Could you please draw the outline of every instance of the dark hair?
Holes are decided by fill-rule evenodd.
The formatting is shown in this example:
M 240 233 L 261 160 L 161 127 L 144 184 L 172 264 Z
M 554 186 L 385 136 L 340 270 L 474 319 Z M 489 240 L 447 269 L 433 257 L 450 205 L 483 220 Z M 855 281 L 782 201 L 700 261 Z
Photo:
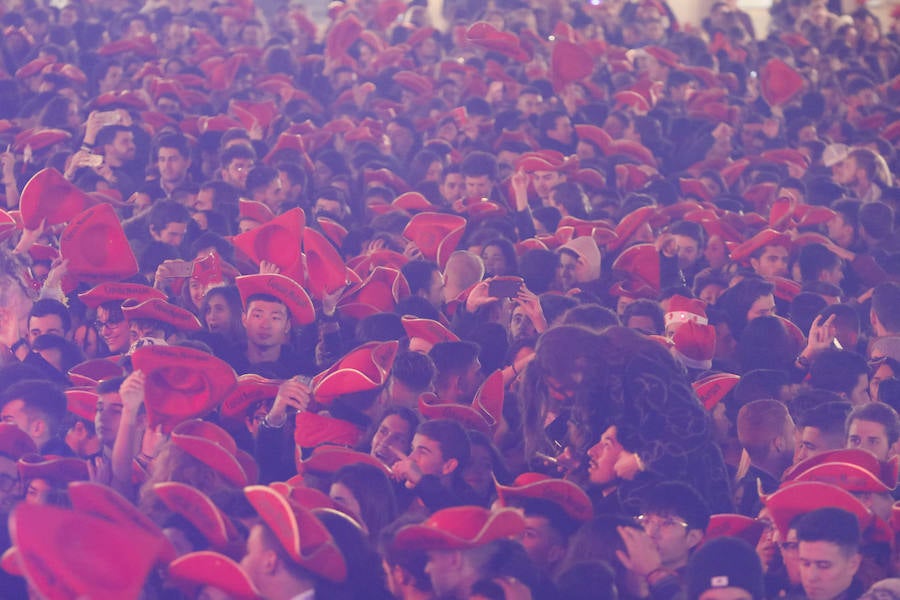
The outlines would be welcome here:
M 560 324 L 582 325 L 598 332 L 607 327 L 621 325 L 619 319 L 615 312 L 608 308 L 600 305 L 591 303 L 592 304 L 584 304 L 571 308 L 564 313 L 562 318 Z
M 331 510 L 317 511 L 316 516 L 329 531 L 346 563 L 348 575 L 343 583 L 335 583 L 328 581 L 320 581 L 316 587 L 316 597 L 355 600 L 388 600 L 392 597 L 386 587 L 385 574 L 374 546 L 355 523 L 342 513 Z
M 757 277 L 747 277 L 734 286 L 723 292 L 718 301 L 716 306 L 725 311 L 726 320 L 733 335 L 739 339 L 747 324 L 747 313 L 755 302 L 760 298 L 774 293 L 774 284 L 770 282 Z
M 420 259 L 407 262 L 400 270 L 408 282 L 411 294 L 415 295 L 422 290 L 427 293 L 430 289 L 433 275 L 436 272 L 440 273 L 440 268 L 436 263 L 426 260 Z
M 360 320 L 357 324 L 355 332 L 356 339 L 358 343 L 363 343 L 373 341 L 384 341 L 399 340 L 403 338 L 406 334 L 399 315 L 392 313 L 377 313 L 367 316 Z
M 29 322 L 32 317 L 43 317 L 52 315 L 56 315 L 60 318 L 63 331 L 68 332 L 71 327 L 71 317 L 66 306 L 57 300 L 49 298 L 43 298 L 34 302 L 29 313 Z
M 240 159 L 246 159 L 256 161 L 257 155 L 252 146 L 242 143 L 240 144 L 234 144 L 221 151 L 219 156 L 220 160 L 220 165 L 225 169 L 233 160 Z
M 875 201 L 863 204 L 859 211 L 858 218 L 860 227 L 869 236 L 874 239 L 879 241 L 887 239 L 893 233 L 894 227 L 894 211 L 889 205 L 882 202 Z
M 603 598 L 607 600 L 615 600 L 619 597 L 616 585 L 616 576 L 612 568 L 606 562 L 594 560 L 585 560 L 573 564 L 556 577 L 557 592 L 560 598 L 565 598 L 569 600 L 593 600 L 597 598 Z
M 117 134 L 123 132 L 132 132 L 131 128 L 126 126 L 116 124 L 118 125 L 108 125 L 101 128 L 96 134 L 94 147 L 101 148 L 106 145 L 113 143 Z
M 796 523 L 797 537 L 800 542 L 813 542 L 822 541 L 837 544 L 846 554 L 852 554 L 858 552 L 861 541 L 860 525 L 855 515 L 842 509 L 831 507 L 825 507 L 807 513 L 798 519 Z
M 252 196 L 255 192 L 264 188 L 277 179 L 279 175 L 277 169 L 264 165 L 260 165 L 252 168 L 248 173 L 245 186 L 247 193 Z
M 187 139 L 183 135 L 175 134 L 165 134 L 158 139 L 155 146 L 154 158 L 158 158 L 159 150 L 163 148 L 174 148 L 184 159 L 190 159 L 191 155 Z
M 412 579 L 412 585 L 418 590 L 425 592 L 432 590 L 429 577 L 425 570 L 428 560 L 427 553 L 415 550 L 399 549 L 393 542 L 394 537 L 399 529 L 415 522 L 408 517 L 402 517 L 382 530 L 379 541 L 379 550 L 385 562 L 391 567 L 398 566 L 409 574 Z
M 669 226 L 668 232 L 674 235 L 678 235 L 694 239 L 697 243 L 699 249 L 703 249 L 705 245 L 705 231 L 700 224 L 692 221 L 678 221 Z
M 590 203 L 586 194 L 580 185 L 574 182 L 567 181 L 557 184 L 552 188 L 553 198 L 555 203 L 563 206 L 568 214 L 573 217 L 587 220 L 590 209 Z
M 443 460 L 456 459 L 459 463 L 455 472 L 460 474 L 470 461 L 471 447 L 469 439 L 463 426 L 453 419 L 433 419 L 421 423 L 416 430 L 416 434 L 422 435 L 437 442 L 440 446 Z
M 375 540 L 383 528 L 395 520 L 398 515 L 398 509 L 392 482 L 388 478 L 383 471 L 371 465 L 364 463 L 356 463 L 344 466 L 336 472 L 333 478 L 333 483 L 340 483 L 346 486 L 354 496 L 360 506 L 360 516 L 369 532 L 369 537 Z
M 436 375 L 436 368 L 430 356 L 424 353 L 406 350 L 399 352 L 395 358 L 391 370 L 391 376 L 414 391 L 424 391 L 428 389 Z
M 22 400 L 25 412 L 32 416 L 39 416 L 45 419 L 51 436 L 56 437 L 60 432 L 60 428 L 67 409 L 66 397 L 60 387 L 48 381 L 42 380 L 24 380 L 10 386 L 0 397 L 0 408 L 15 400 Z
M 832 391 L 849 396 L 858 383 L 861 375 L 868 375 L 868 367 L 864 358 L 855 352 L 826 348 L 816 357 L 810 368 L 809 375 L 809 382 L 811 386 Z
M 885 282 L 876 286 L 872 295 L 871 309 L 875 314 L 878 320 L 885 329 L 889 332 L 900 332 L 900 285 L 894 282 Z
M 645 514 L 655 514 L 661 516 L 674 516 L 684 519 L 688 524 L 688 529 L 698 529 L 704 531 L 708 525 L 711 513 L 706 501 L 695 488 L 685 483 L 676 481 L 666 481 L 649 488 L 643 498 L 642 509 Z
M 800 251 L 798 258 L 798 263 L 800 270 L 802 281 L 817 281 L 822 272 L 832 270 L 841 265 L 841 259 L 824 245 L 816 243 L 804 246 Z
M 783 371 L 787 372 L 791 370 L 795 357 L 800 350 L 779 318 L 774 316 L 763 316 L 755 319 L 747 324 L 737 344 L 737 353 L 741 368 L 744 372 L 762 369 Z
M 846 427 L 849 437 L 849 430 L 850 426 L 854 420 L 870 421 L 883 425 L 888 439 L 888 446 L 893 445 L 900 437 L 900 417 L 894 408 L 886 404 L 874 401 L 854 408 L 848 416 L 846 422 Z
M 148 223 L 151 231 L 158 233 L 163 231 L 169 223 L 187 223 L 191 220 L 190 213 L 183 205 L 171 200 L 159 200 L 152 205 L 148 214 Z
M 633 317 L 637 316 L 650 318 L 653 323 L 654 330 L 644 333 L 657 335 L 662 334 L 665 329 L 665 320 L 663 311 L 658 302 L 643 298 L 634 301 L 626 306 L 621 319 L 623 325 L 628 326 L 629 320 Z
M 845 426 L 847 417 L 852 410 L 852 406 L 846 401 L 833 402 L 829 401 L 808 410 L 800 416 L 798 425 L 801 429 L 805 427 L 812 427 L 821 431 L 824 436 L 844 438 L 846 431 Z
M 492 181 L 496 181 L 498 177 L 498 166 L 496 157 L 492 154 L 481 151 L 472 151 L 463 160 L 460 166 L 460 171 L 464 177 L 477 177 L 486 176 Z
M 482 256 L 485 249 L 489 247 L 495 247 L 500 251 L 504 258 L 508 271 L 504 273 L 491 273 L 491 275 L 514 275 L 518 273 L 518 258 L 514 246 L 508 239 L 501 237 L 496 237 L 482 244 Z
M 534 249 L 528 251 L 520 257 L 518 270 L 525 282 L 526 287 L 536 294 L 542 294 L 549 291 L 555 280 L 557 267 L 559 263 L 559 256 L 550 250 Z
M 450 341 L 436 343 L 428 353 L 433 361 L 439 378 L 451 375 L 463 375 L 472 364 L 478 356 L 480 350 L 478 344 L 467 341 Z
M 126 377 L 124 376 L 119 376 L 102 380 L 97 384 L 96 389 L 97 394 L 119 393 L 118 392 Z

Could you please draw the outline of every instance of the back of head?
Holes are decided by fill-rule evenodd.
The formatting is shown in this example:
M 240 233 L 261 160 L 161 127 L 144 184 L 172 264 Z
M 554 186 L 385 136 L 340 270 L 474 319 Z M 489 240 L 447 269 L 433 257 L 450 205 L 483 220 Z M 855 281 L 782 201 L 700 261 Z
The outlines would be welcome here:
M 476 343 L 465 341 L 451 341 L 436 343 L 430 351 L 429 355 L 433 361 L 436 369 L 438 378 L 454 375 L 464 375 L 479 355 L 479 348 Z
M 738 436 L 741 446 L 745 448 L 752 459 L 759 460 L 766 457 L 770 445 L 773 440 L 784 436 L 789 415 L 788 411 L 785 405 L 773 399 L 761 399 L 752 401 L 740 409 L 738 415 L 737 426 Z
M 22 401 L 22 410 L 32 418 L 39 417 L 45 420 L 48 428 L 50 437 L 54 437 L 60 433 L 60 426 L 66 413 L 67 407 L 66 397 L 60 388 L 51 382 L 44 380 L 23 380 L 9 387 L 0 397 L 0 407 L 6 407 L 10 402 Z
M 746 541 L 733 537 L 720 537 L 707 542 L 693 554 L 689 561 L 687 569 L 687 600 L 698 600 L 706 591 L 724 588 L 738 588 L 749 593 L 753 600 L 762 600 L 765 596 L 763 571 L 761 562 L 754 549 Z
M 844 395 L 849 399 L 852 392 L 857 385 L 861 376 L 868 375 L 868 369 L 865 359 L 860 355 L 851 351 L 828 348 L 820 353 L 811 365 L 809 375 L 809 382 L 812 387 L 829 390 Z

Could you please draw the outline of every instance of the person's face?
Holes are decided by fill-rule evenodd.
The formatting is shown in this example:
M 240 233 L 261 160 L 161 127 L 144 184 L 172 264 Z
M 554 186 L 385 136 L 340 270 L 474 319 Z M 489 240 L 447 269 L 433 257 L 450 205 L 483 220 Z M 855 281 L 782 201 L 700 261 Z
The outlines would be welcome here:
M 418 466 L 423 475 L 434 475 L 440 477 L 448 474 L 454 470 L 455 466 L 455 461 L 445 461 L 439 442 L 420 434 L 415 434 L 413 438 L 412 447 L 412 451 L 410 455 L 411 460 Z
M 592 484 L 604 486 L 613 482 L 617 479 L 614 466 L 623 450 L 617 439 L 617 426 L 610 426 L 602 435 L 600 441 L 588 450 L 589 464 L 588 478 Z
M 285 305 L 278 302 L 259 300 L 254 300 L 248 307 L 242 318 L 243 324 L 246 330 L 248 341 L 260 348 L 268 348 L 283 345 L 290 330 L 290 323 Z
M 16 462 L 4 456 L 0 456 L 0 515 L 8 515 L 16 504 L 22 497 L 21 483 L 18 472 Z
M 538 94 L 531 93 L 527 93 L 517 97 L 516 107 L 522 114 L 526 118 L 532 115 L 539 114 L 541 106 L 542 100 Z
M 527 313 L 521 305 L 516 305 L 511 316 L 509 330 L 510 337 L 512 341 L 535 338 L 537 334 L 535 327 Z
M 436 308 L 440 309 L 443 303 L 444 277 L 440 270 L 436 269 L 432 272 L 431 279 L 426 298 L 429 303 Z
M 157 241 L 175 247 L 179 247 L 183 241 L 187 230 L 187 222 L 168 222 L 162 230 L 156 230 L 151 228 L 151 236 Z
M 428 559 L 425 568 L 425 572 L 430 578 L 433 590 L 438 597 L 454 597 L 454 592 L 460 584 L 459 571 L 459 551 L 429 550 L 427 554 Z
M 359 523 L 363 523 L 361 513 L 361 508 L 358 500 L 351 490 L 345 484 L 338 482 L 333 482 L 329 491 L 329 496 L 334 502 L 351 516 Z
M 819 428 L 807 426 L 801 429 L 799 445 L 795 454 L 794 463 L 795 464 L 829 450 L 839 449 L 844 446 L 837 440 L 830 440 Z
M 176 184 L 182 181 L 186 176 L 187 171 L 190 165 L 190 160 L 182 155 L 177 149 L 173 148 L 161 147 L 158 152 L 157 164 L 160 174 L 161 181 L 168 184 Z
M 549 521 L 546 517 L 526 514 L 525 519 L 525 529 L 520 541 L 526 552 L 537 567 L 548 571 L 562 559 L 566 549 L 566 545 L 559 533 L 552 528 Z
M 340 201 L 323 198 L 318 198 L 315 203 L 314 208 L 314 213 L 316 216 L 325 215 L 333 216 L 339 218 L 343 217 L 344 211 L 343 206 Z
M 443 169 L 443 164 L 439 161 L 434 161 L 429 165 L 424 177 L 424 181 L 428 182 L 439 183 Z
M 245 571 L 251 580 L 258 586 L 265 576 L 270 570 L 270 564 L 272 560 L 272 550 L 266 547 L 264 536 L 263 525 L 258 524 L 253 526 L 247 539 L 246 548 L 246 552 L 240 563 L 241 568 Z
M 848 186 L 855 184 L 857 177 L 857 167 L 855 158 L 851 157 L 847 157 L 842 161 L 832 167 L 832 177 L 835 182 L 841 185 Z
M 709 305 L 715 305 L 720 295 L 725 291 L 725 287 L 716 283 L 712 283 L 703 287 L 699 292 L 698 297 Z
M 278 208 L 285 199 L 285 193 L 280 179 L 276 177 L 264 188 L 255 194 L 256 200 L 265 204 L 274 210 Z
M 400 157 L 406 157 L 412 147 L 414 140 L 413 133 L 405 127 L 394 122 L 390 122 L 386 128 L 386 133 L 390 141 L 394 155 Z
M 31 430 L 32 420 L 25 410 L 25 404 L 23 400 L 19 399 L 14 399 L 6 403 L 0 411 L 0 421 L 15 425 L 24 432 L 31 435 Z
M 107 153 L 111 155 L 116 162 L 121 163 L 135 159 L 136 147 L 134 140 L 134 134 L 130 131 L 118 131 L 112 142 L 107 148 Z
M 27 504 L 42 505 L 48 503 L 52 487 L 48 481 L 44 479 L 37 478 L 29 481 L 26 487 L 24 500 Z
M 485 276 L 506 275 L 509 267 L 507 264 L 505 256 L 498 246 L 486 245 L 482 251 L 481 256 L 485 266 Z
M 799 541 L 799 561 L 801 581 L 808 600 L 833 600 L 849 587 L 860 563 L 860 557 L 858 553 L 849 553 L 833 542 L 823 541 Z
M 597 156 L 597 151 L 595 146 L 591 143 L 581 140 L 579 140 L 576 145 L 576 154 L 580 160 L 585 161 L 593 159 Z
M 560 252 L 559 255 L 560 262 L 557 268 L 556 276 L 560 286 L 561 291 L 567 291 L 576 285 L 576 270 L 578 266 L 577 258 L 566 252 Z
M 409 422 L 394 413 L 385 417 L 381 422 L 372 439 L 371 455 L 378 459 L 387 466 L 392 466 L 398 459 L 397 453 L 407 454 L 410 449 L 410 445 L 413 433 Z
M 236 187 L 241 190 L 245 189 L 247 176 L 249 172 L 253 167 L 253 160 L 249 158 L 235 158 L 226 167 L 222 169 L 222 180 Z
M 657 514 L 648 514 L 642 524 L 645 530 L 658 549 L 663 566 L 670 568 L 677 568 L 686 564 L 690 551 L 702 539 L 702 531 L 689 529 L 687 523 L 679 517 L 672 515 L 665 516 Z
M 113 446 L 119 427 L 123 405 L 120 395 L 116 391 L 99 395 L 94 419 L 95 431 L 102 444 L 110 448 Z
M 107 308 L 102 306 L 97 308 L 97 319 L 95 323 L 95 327 L 112 354 L 124 353 L 130 345 L 130 334 L 128 326 L 122 317 L 115 318 L 111 317 Z
M 779 541 L 782 558 L 790 583 L 795 585 L 799 584 L 801 580 L 798 548 L 799 544 L 796 529 L 790 528 L 785 539 Z
M 854 419 L 851 423 L 848 430 L 848 448 L 861 448 L 870 451 L 880 460 L 885 461 L 888 459 L 891 448 L 889 442 L 886 429 L 883 424 L 872 421 L 858 419 Z
M 470 198 L 489 198 L 491 194 L 493 186 L 493 183 L 488 175 L 483 175 L 479 176 L 464 176 L 465 188 L 465 195 Z
M 725 243 L 720 236 L 716 235 L 710 237 L 704 250 L 704 256 L 710 266 L 715 269 L 722 267 L 728 260 Z
M 208 300 L 206 312 L 204 316 L 209 331 L 213 333 L 229 333 L 233 317 L 230 306 L 221 295 L 213 295 Z
M 440 193 L 445 200 L 450 203 L 462 198 L 465 190 L 466 189 L 463 180 L 463 176 L 458 173 L 450 173 L 445 176 L 443 182 L 440 186 Z
M 746 317 L 748 322 L 760 317 L 775 315 L 775 303 L 773 294 L 759 297 L 751 306 L 747 313 Z
M 488 495 L 494 485 L 493 474 L 493 462 L 489 449 L 480 444 L 472 444 L 470 460 L 463 473 L 463 480 L 474 490 L 479 494 Z
M 678 265 L 680 269 L 686 269 L 693 265 L 698 259 L 700 255 L 700 251 L 698 241 L 691 237 L 677 234 L 674 236 L 678 249 Z
M 563 177 L 557 171 L 535 171 L 531 176 L 532 182 L 536 193 L 541 200 L 549 200 L 550 195 L 552 188 L 563 181 Z
M 854 407 L 869 403 L 873 400 L 869 396 L 869 391 L 868 378 L 866 374 L 862 372 L 859 376 L 856 384 L 849 396 L 849 400 Z
M 62 320 L 59 315 L 51 314 L 43 316 L 33 316 L 28 319 L 28 338 L 29 344 L 33 344 L 35 339 L 39 336 L 45 334 L 53 334 L 61 336 L 65 336 L 66 332 L 63 328 Z
M 752 267 L 757 274 L 764 278 L 775 277 L 785 277 L 788 273 L 788 249 L 782 246 L 766 246 L 762 255 L 758 258 L 751 258 L 750 261 Z
M 878 401 L 878 392 L 880 384 L 883 380 L 896 376 L 891 366 L 886 363 L 881 363 L 872 376 L 869 383 L 869 390 L 870 398 L 874 401 Z
M 556 120 L 553 128 L 547 131 L 547 137 L 548 137 L 564 144 L 568 144 L 572 143 L 574 130 L 570 119 L 566 116 L 559 116 Z

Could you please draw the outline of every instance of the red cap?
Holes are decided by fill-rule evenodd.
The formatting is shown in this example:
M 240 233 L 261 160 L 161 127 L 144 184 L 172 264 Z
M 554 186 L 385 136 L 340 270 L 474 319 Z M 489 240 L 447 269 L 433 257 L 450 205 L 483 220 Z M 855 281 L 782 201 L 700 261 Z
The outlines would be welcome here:
M 443 259 L 444 264 L 459 242 L 465 230 L 466 224 L 466 219 L 459 216 L 441 213 L 426 212 L 414 215 L 403 231 L 403 236 L 416 244 L 426 259 L 438 263 L 443 268 L 439 259 Z
M 549 501 L 560 506 L 568 516 L 577 521 L 586 522 L 592 519 L 594 515 L 593 506 L 589 497 L 579 486 L 569 481 L 534 472 L 527 472 L 516 477 L 512 486 L 506 486 L 496 483 L 499 503 L 503 506 L 515 505 L 517 499 L 537 499 Z
M 128 301 L 123 305 L 122 310 L 125 319 L 129 321 L 143 319 L 153 320 L 168 324 L 179 331 L 188 332 L 194 332 L 202 330 L 202 325 L 197 317 L 189 311 L 159 298 L 152 298 L 142 302 Z
M 72 457 L 42 456 L 35 453 L 21 457 L 17 462 L 17 466 L 20 478 L 23 482 L 35 479 L 43 479 L 58 486 L 62 486 L 74 481 L 87 481 L 89 477 L 87 462 L 82 459 Z
M 711 516 L 704 537 L 704 543 L 719 537 L 737 537 L 744 540 L 753 547 L 757 545 L 764 530 L 764 525 L 756 519 L 738 514 L 716 514 Z
M 234 246 L 243 252 L 257 265 L 264 260 L 275 264 L 283 275 L 302 283 L 305 278 L 303 270 L 301 252 L 301 243 L 305 226 L 305 216 L 302 209 L 294 208 L 248 232 L 234 236 L 232 240 Z
M 477 506 L 460 506 L 439 510 L 433 514 L 422 524 L 403 527 L 397 533 L 394 539 L 394 547 L 403 550 L 455 550 L 476 548 L 497 540 L 514 537 L 522 533 L 525 527 L 524 518 L 518 510 L 506 508 L 493 511 Z
M 669 310 L 664 316 L 666 326 L 673 323 L 684 323 L 691 321 L 704 325 L 708 323 L 708 319 L 706 313 L 706 303 L 702 300 L 694 298 L 689 298 L 676 294 L 669 299 Z
M 505 387 L 501 370 L 497 370 L 488 377 L 481 385 L 476 393 L 471 406 L 454 403 L 442 403 L 434 393 L 428 392 L 420 395 L 418 403 L 419 412 L 427 419 L 449 418 L 459 422 L 467 428 L 478 430 L 491 438 L 502 420 Z
M 699 324 L 694 321 L 687 321 L 676 330 L 672 338 L 677 354 L 686 367 L 706 370 L 710 368 L 715 351 L 716 343 L 716 332 L 714 326 Z
M 349 352 L 336 362 L 328 369 L 316 375 L 311 382 L 311 390 L 317 402 L 323 405 L 330 405 L 335 398 L 345 395 L 377 389 L 386 384 L 399 344 L 396 340 L 384 342 L 368 342 Z
M 550 69 L 554 89 L 558 91 L 563 89 L 566 85 L 583 79 L 591 75 L 595 66 L 594 59 L 584 47 L 567 40 L 557 39 L 552 49 Z
M 329 444 L 352 447 L 359 443 L 362 438 L 363 434 L 359 427 L 347 421 L 324 415 L 306 411 L 297 413 L 295 421 L 295 443 L 302 448 L 312 448 L 324 444 Z
M 331 294 L 347 285 L 346 266 L 340 254 L 331 241 L 318 231 L 311 228 L 305 228 L 303 235 L 303 248 L 306 260 L 306 271 L 308 275 L 308 288 L 311 295 L 320 301 L 325 294 Z
M 91 198 L 83 191 L 63 177 L 55 168 L 45 168 L 37 173 L 26 183 L 21 192 L 20 199 L 20 209 L 25 229 L 32 230 L 37 229 L 44 219 L 47 226 L 68 222 L 93 204 Z
M 193 525 L 204 537 L 212 548 L 222 550 L 240 538 L 229 517 L 223 513 L 209 497 L 192 486 L 176 482 L 164 482 L 153 485 L 153 490 L 169 510 L 183 517 Z
M 96 407 L 98 399 L 98 395 L 92 388 L 78 388 L 74 387 L 65 390 L 68 411 L 80 418 L 93 423 L 96 412 Z
M 262 594 L 257 590 L 249 576 L 237 562 L 225 555 L 210 551 L 199 551 L 182 555 L 168 565 L 167 578 L 191 597 L 195 597 L 201 588 L 208 586 L 218 589 L 234 600 L 257 600 L 263 598 Z
M 27 434 L 14 424 L 10 423 L 0 423 L 0 454 L 9 458 L 17 461 L 24 456 L 29 454 L 33 454 L 37 452 L 37 448 L 33 440 Z
M 391 471 L 379 460 L 368 454 L 360 452 L 342 446 L 324 445 L 315 447 L 311 455 L 305 460 L 300 462 L 298 466 L 301 473 L 311 472 L 332 475 L 345 466 L 352 464 L 364 463 L 377 468 L 387 476 L 391 477 Z
M 279 388 L 283 381 L 263 378 L 257 374 L 252 373 L 238 376 L 236 386 L 225 396 L 221 408 L 222 416 L 229 418 L 243 416 L 246 410 L 261 401 L 275 398 Z
M 314 322 L 316 318 L 314 306 L 308 295 L 301 285 L 291 278 L 278 274 L 258 274 L 238 277 L 235 281 L 246 311 L 249 297 L 258 294 L 267 294 L 277 298 L 286 305 L 289 315 L 294 326 L 302 326 Z
M 731 260 L 735 262 L 747 262 L 753 253 L 767 246 L 782 246 L 790 250 L 791 246 L 790 236 L 771 229 L 765 229 L 746 241 L 736 246 L 731 249 Z
M 124 231 L 112 206 L 108 204 L 99 204 L 75 216 L 63 232 L 60 239 L 60 256 L 68 261 L 67 276 L 73 280 L 94 283 L 109 281 L 117 281 L 138 274 L 138 264 Z M 136 284 L 110 284 L 115 285 L 132 286 Z
M 239 451 L 233 438 L 223 429 L 209 422 L 193 419 L 181 423 L 172 430 L 171 441 L 178 447 L 205 464 L 220 474 L 234 486 L 245 486 L 251 481 L 238 455 Z
M 795 96 L 802 91 L 805 82 L 803 77 L 796 70 L 780 59 L 772 57 L 762 68 L 760 72 L 760 90 L 763 97 L 770 106 L 782 106 L 786 104 Z
M 113 301 L 123 302 L 129 298 L 141 302 L 154 298 L 165 300 L 166 297 L 164 293 L 154 288 L 140 284 L 115 282 L 117 283 L 100 283 L 88 291 L 78 295 L 79 299 L 89 308 L 96 308 L 102 304 Z
M 381 312 L 393 312 L 397 302 L 410 295 L 409 285 L 400 271 L 384 267 L 376 267 L 363 282 L 354 285 L 347 289 L 340 299 L 338 306 L 342 313 L 353 318 L 361 319 L 367 316 Z
M 347 568 L 345 560 L 326 527 L 308 510 L 298 506 L 292 506 L 287 499 L 271 488 L 264 486 L 251 486 L 244 489 L 245 496 L 264 522 L 275 535 L 290 558 L 299 566 L 330 581 L 341 582 L 347 578 Z
M 94 388 L 100 381 L 121 376 L 125 374 L 124 369 L 115 362 L 106 358 L 100 358 L 98 359 L 90 359 L 72 367 L 67 373 L 73 385 Z
M 711 410 L 716 405 L 735 387 L 740 380 L 740 376 L 729 373 L 717 373 L 705 377 L 694 382 L 692 386 L 699 399 L 707 410 Z

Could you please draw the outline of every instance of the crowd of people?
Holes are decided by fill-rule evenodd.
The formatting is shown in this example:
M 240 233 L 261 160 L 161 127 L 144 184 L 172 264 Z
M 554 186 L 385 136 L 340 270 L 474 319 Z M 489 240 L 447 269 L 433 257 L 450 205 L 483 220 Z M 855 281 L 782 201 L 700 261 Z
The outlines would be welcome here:
M 250 0 L 51 1 L 22 0 L 0 8 L 0 264 L 0 599 L 474 599 L 839 600 L 900 598 L 900 489 L 900 178 L 900 8 L 884 23 L 860 1 L 852 15 L 824 0 L 775 0 L 765 33 L 731 0 L 715 1 L 703 23 L 679 23 L 665 0 L 446 0 L 440 10 L 421 0 L 332 1 L 323 24 L 290 2 L 264 12 Z

